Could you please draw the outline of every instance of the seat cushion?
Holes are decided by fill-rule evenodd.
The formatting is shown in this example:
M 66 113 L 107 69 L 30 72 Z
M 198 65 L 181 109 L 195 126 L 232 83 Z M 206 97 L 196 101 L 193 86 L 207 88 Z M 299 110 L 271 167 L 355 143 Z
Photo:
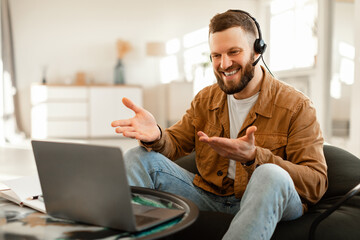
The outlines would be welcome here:
M 353 188 L 360 183 L 360 159 L 348 152 L 340 148 L 330 145 L 324 145 L 324 153 L 328 167 L 328 181 L 329 183 L 328 188 L 323 198 L 327 198 L 344 195 Z
M 183 168 L 193 173 L 198 174 L 198 172 L 196 164 L 195 157 L 196 157 L 195 152 L 193 152 L 188 155 L 180 158 L 174 162 Z
M 342 206 L 330 215 L 319 224 L 315 232 L 315 239 L 321 240 L 324 239 L 330 240 L 347 239 L 360 239 L 360 196 L 355 196 L 350 199 Z M 337 197 L 329 199 L 325 199 L 321 201 L 316 205 L 310 208 L 308 212 L 300 218 L 292 221 L 282 221 L 278 224 L 272 237 L 273 240 L 283 240 L 287 239 L 298 240 L 308 239 L 311 224 L 320 214 L 338 201 L 342 197 Z

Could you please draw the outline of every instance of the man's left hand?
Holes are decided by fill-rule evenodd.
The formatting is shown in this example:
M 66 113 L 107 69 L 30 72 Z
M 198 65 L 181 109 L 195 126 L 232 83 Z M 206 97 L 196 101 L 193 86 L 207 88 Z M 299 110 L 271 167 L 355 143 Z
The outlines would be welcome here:
M 199 141 L 209 144 L 220 156 L 244 163 L 254 160 L 256 155 L 255 138 L 254 134 L 257 129 L 256 126 L 250 126 L 246 131 L 246 135 L 242 137 L 236 139 L 232 139 L 220 137 L 211 137 L 207 136 L 204 132 L 200 131 L 197 133 L 199 137 Z

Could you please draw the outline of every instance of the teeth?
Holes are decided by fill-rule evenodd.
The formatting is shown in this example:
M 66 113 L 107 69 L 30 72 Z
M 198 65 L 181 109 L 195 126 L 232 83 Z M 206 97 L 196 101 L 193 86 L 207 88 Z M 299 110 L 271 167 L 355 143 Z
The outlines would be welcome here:
M 225 77 L 226 76 L 230 76 L 235 74 L 235 72 L 236 74 L 238 70 L 235 70 L 231 72 L 224 72 Z

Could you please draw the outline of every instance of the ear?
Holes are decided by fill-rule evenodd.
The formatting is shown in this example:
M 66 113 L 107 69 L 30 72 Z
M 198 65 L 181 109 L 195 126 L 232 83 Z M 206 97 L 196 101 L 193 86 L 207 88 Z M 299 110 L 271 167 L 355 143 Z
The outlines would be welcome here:
M 254 52 L 253 59 L 252 58 L 253 62 L 257 60 L 261 55 L 260 53 Z
M 257 53 L 253 55 L 255 56 L 254 57 L 253 61 L 252 66 L 256 66 L 256 65 L 260 60 L 262 56 L 262 52 L 261 54 Z

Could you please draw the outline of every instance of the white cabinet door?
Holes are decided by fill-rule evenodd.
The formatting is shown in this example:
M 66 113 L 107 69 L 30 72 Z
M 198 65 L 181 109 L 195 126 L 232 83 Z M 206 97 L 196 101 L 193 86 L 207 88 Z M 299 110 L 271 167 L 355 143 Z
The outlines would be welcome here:
M 88 97 L 87 95 L 88 95 L 87 87 L 83 86 L 57 86 L 37 85 L 33 85 L 31 88 L 31 103 L 34 105 L 45 102 L 59 102 L 70 101 L 68 102 L 77 101 L 87 101 Z
M 90 137 L 112 137 L 119 136 L 115 134 L 115 129 L 111 127 L 111 122 L 115 120 L 124 119 L 130 118 L 134 116 L 133 112 L 125 107 L 122 102 L 122 98 L 126 97 L 132 100 L 136 105 L 141 106 L 143 101 L 142 96 L 142 90 L 140 87 L 118 86 L 100 86 L 98 87 L 91 87 L 89 91 L 89 104 L 90 108 L 89 112 L 90 126 Z
M 77 138 L 88 138 L 88 89 L 86 86 L 58 86 L 34 85 L 31 89 L 31 94 L 32 110 L 31 112 L 32 138 L 54 138 L 58 137 Z
M 31 88 L 32 108 L 32 138 L 62 137 L 73 138 L 110 137 L 119 137 L 111 126 L 111 122 L 118 119 L 125 119 L 130 118 L 134 115 L 132 111 L 123 106 L 122 99 L 124 97 L 130 98 L 135 104 L 142 106 L 143 99 L 142 96 L 142 88 L 133 86 L 84 86 L 80 87 L 70 86 L 56 86 L 36 85 Z
M 46 107 L 47 115 L 48 120 L 54 120 L 52 119 L 59 120 L 61 119 L 66 120 L 72 119 L 77 120 L 81 119 L 84 120 L 88 120 L 88 103 L 86 102 L 48 102 L 50 103 L 46 103 Z

